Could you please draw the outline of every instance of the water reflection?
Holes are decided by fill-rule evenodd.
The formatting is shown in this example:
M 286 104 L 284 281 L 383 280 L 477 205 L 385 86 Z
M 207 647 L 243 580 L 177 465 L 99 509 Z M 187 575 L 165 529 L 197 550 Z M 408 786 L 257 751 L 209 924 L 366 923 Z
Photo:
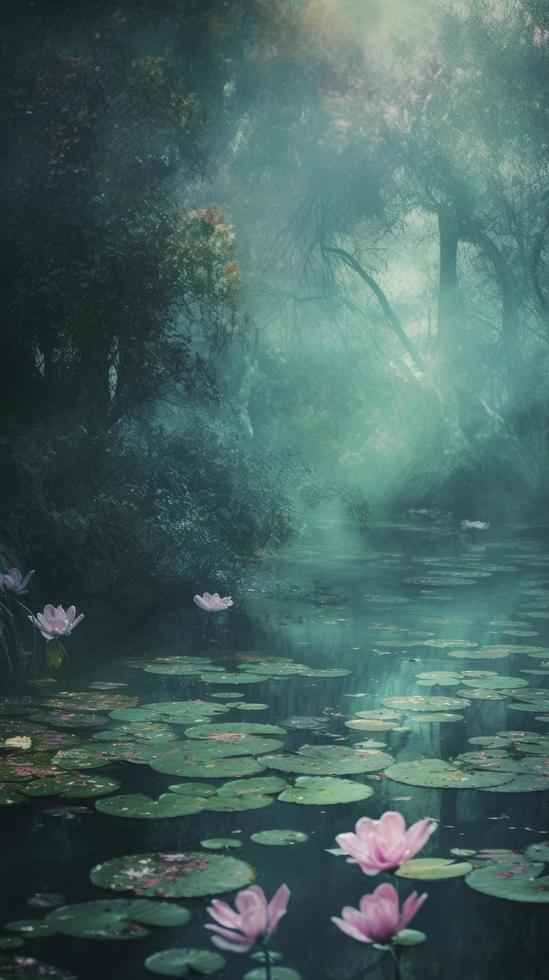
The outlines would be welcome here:
M 527 680 L 536 690 L 546 687 L 546 676 L 521 673 L 545 663 L 519 650 L 549 646 L 549 578 L 547 552 L 539 534 L 520 529 L 501 539 L 489 533 L 482 538 L 411 528 L 362 539 L 324 523 L 250 579 L 239 606 L 208 628 L 198 610 L 159 619 L 113 661 L 110 650 L 71 662 L 62 686 L 79 691 L 95 680 L 123 683 L 142 703 L 217 697 L 217 688 L 194 677 L 158 676 L 125 665 L 126 656 L 161 656 L 263 652 L 313 666 L 347 668 L 351 676 L 268 678 L 258 684 L 230 686 L 248 702 L 268 704 L 267 710 L 235 712 L 220 719 L 274 723 L 300 716 L 326 717 L 327 727 L 318 731 L 288 728 L 285 750 L 291 752 L 306 743 L 349 745 L 372 738 L 399 762 L 427 757 L 449 760 L 472 748 L 467 739 L 516 728 L 547 732 L 542 713 L 510 710 L 511 691 L 501 700 L 471 700 L 460 721 L 441 724 L 422 723 L 408 710 L 395 731 L 352 731 L 344 721 L 357 712 L 380 707 L 385 699 L 409 694 L 458 698 L 457 687 L 418 687 L 416 674 L 426 671 L 490 670 Z M 191 849 L 206 838 L 235 836 L 244 846 L 236 853 L 257 865 L 261 885 L 269 895 L 284 880 L 292 889 L 292 902 L 275 942 L 287 963 L 308 978 L 345 978 L 376 963 L 376 955 L 338 933 L 328 920 L 346 904 L 354 905 L 378 884 L 325 850 L 365 812 L 377 818 L 385 809 L 400 809 L 409 823 L 429 814 L 441 824 L 424 853 L 449 857 L 452 849 L 510 848 L 519 851 L 549 832 L 548 792 L 516 794 L 430 789 L 404 784 L 375 773 L 351 778 L 369 783 L 375 794 L 364 803 L 318 807 L 275 802 L 264 809 L 239 813 L 211 813 L 154 821 L 125 820 L 95 813 L 91 800 L 83 812 L 48 815 L 60 800 L 35 800 L 3 813 L 5 856 L 2 921 L 29 918 L 28 897 L 39 891 L 60 892 L 71 902 L 108 896 L 88 882 L 90 867 L 123 854 Z M 547 937 L 547 907 L 510 902 L 478 894 L 460 880 L 400 882 L 403 896 L 416 887 L 430 894 L 416 924 L 428 934 L 428 943 L 407 952 L 402 961 L 405 979 L 516 976 L 533 980 L 543 977 L 542 949 Z M 169 946 L 206 946 L 204 899 L 185 900 L 194 917 L 189 927 L 154 931 L 148 939 L 126 944 L 92 942 L 53 936 L 26 943 L 25 954 L 70 968 L 82 978 L 145 978 L 144 957 Z M 143 765 L 115 764 L 99 772 L 120 778 L 124 793 L 160 794 L 175 780 Z M 249 840 L 252 833 L 273 828 L 306 831 L 309 842 L 291 847 L 266 847 Z M 249 959 L 228 954 L 224 977 L 239 977 L 252 966 Z M 467 652 L 498 646 L 511 650 L 499 659 L 467 659 Z M 382 961 L 368 976 L 390 977 L 390 962 Z

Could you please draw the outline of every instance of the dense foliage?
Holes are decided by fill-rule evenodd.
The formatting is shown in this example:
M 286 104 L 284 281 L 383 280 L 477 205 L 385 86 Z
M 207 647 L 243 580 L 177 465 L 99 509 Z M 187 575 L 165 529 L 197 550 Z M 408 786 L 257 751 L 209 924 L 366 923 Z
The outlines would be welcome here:
M 549 229 L 546 90 L 549 70 L 549 9 L 534 0 L 470 0 L 424 3 L 341 0 L 178 0 L 97 5 L 22 1 L 9 3 L 3 22 L 2 167 L 3 182 L 0 482 L 6 489 L 0 519 L 0 556 L 6 565 L 37 566 L 43 599 L 99 593 L 147 606 L 179 597 L 190 586 L 232 587 L 245 564 L 298 529 L 302 507 L 339 497 L 363 527 L 369 498 L 377 511 L 437 506 L 462 516 L 502 518 L 524 507 L 543 509 L 549 467 L 547 234 Z

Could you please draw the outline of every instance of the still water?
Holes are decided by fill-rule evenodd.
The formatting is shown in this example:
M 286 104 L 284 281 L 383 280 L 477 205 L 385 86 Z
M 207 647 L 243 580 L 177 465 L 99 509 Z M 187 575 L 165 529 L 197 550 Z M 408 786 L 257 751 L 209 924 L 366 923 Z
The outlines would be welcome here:
M 453 859 L 470 872 L 488 864 L 478 852 L 504 848 L 502 871 L 490 879 L 503 890 L 514 875 L 543 878 L 549 869 L 523 857 L 528 846 L 549 840 L 549 747 L 541 736 L 549 733 L 549 549 L 546 529 L 522 527 L 474 533 L 419 520 L 415 525 L 385 528 L 363 537 L 327 518 L 253 575 L 231 611 L 210 618 L 193 608 L 160 619 L 120 651 L 102 650 L 71 658 L 56 686 L 25 688 L 22 693 L 47 702 L 61 691 L 88 692 L 60 718 L 55 703 L 26 706 L 8 718 L 78 737 L 65 747 L 108 745 L 104 730 L 124 726 L 124 740 L 152 752 L 148 760 L 108 761 L 97 769 L 81 769 L 87 776 L 120 781 L 110 796 L 145 794 L 154 798 L 185 779 L 217 789 L 228 780 L 185 772 L 153 768 L 155 754 L 172 753 L 192 724 L 160 724 L 151 750 L 155 720 L 109 715 L 97 696 L 135 696 L 140 704 L 200 700 L 221 705 L 220 713 L 202 720 L 229 730 L 242 723 L 281 726 L 273 747 L 250 744 L 252 774 L 278 778 L 291 787 L 300 772 L 269 767 L 267 756 L 294 753 L 303 745 L 363 746 L 364 757 L 381 758 L 376 771 L 340 776 L 374 792 L 355 803 L 299 803 L 277 800 L 258 809 L 197 813 L 159 819 L 130 818 L 94 810 L 94 798 L 31 797 L 2 809 L 1 923 L 41 919 L 52 911 L 27 904 L 38 893 L 56 893 L 65 904 L 136 897 L 129 891 L 114 892 L 90 883 L 90 869 L 125 855 L 202 851 L 250 862 L 268 896 L 284 881 L 293 895 L 273 943 L 283 966 L 307 978 L 393 978 L 393 960 L 339 933 L 329 919 L 389 878 L 371 878 L 334 853 L 336 833 L 352 830 L 359 817 L 398 809 L 409 823 L 428 815 L 440 824 L 420 856 Z M 469 978 L 540 980 L 545 977 L 549 932 L 549 883 L 526 882 L 517 902 L 476 890 L 462 875 L 440 880 L 396 879 L 402 899 L 415 889 L 430 896 L 412 926 L 426 933 L 427 942 L 402 951 L 399 970 L 406 980 Z M 211 947 L 205 930 L 207 897 L 177 899 L 193 915 L 188 925 L 150 929 L 149 935 L 133 939 L 93 940 L 56 933 L 28 938 L 28 929 L 2 932 L 2 937 L 24 937 L 23 947 L 1 951 L 0 978 L 76 975 L 84 980 L 143 980 L 152 977 L 143 962 L 159 949 Z M 265 976 L 257 961 L 228 952 L 219 977 Z M 308 838 L 287 846 L 259 844 L 250 837 L 266 829 L 299 832 Z M 192 661 L 189 674 L 148 672 L 177 668 L 171 657 L 203 657 L 205 673 Z M 237 841 L 239 848 L 208 851 L 200 843 L 213 838 Z M 449 761 L 447 774 L 425 775 L 424 759 Z M 80 710 L 96 708 L 96 727 L 82 728 L 77 719 Z M 32 958 L 60 969 L 49 974 L 28 961 Z M 88 685 L 98 683 L 127 685 L 101 691 Z M 453 788 L 425 786 L 435 778 Z

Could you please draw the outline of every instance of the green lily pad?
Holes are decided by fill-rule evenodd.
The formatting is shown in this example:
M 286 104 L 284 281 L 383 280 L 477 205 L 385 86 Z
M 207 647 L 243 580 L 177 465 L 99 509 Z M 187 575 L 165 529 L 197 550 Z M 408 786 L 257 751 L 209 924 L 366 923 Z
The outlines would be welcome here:
M 242 842 L 234 838 L 209 838 L 200 842 L 201 847 L 208 849 L 218 850 L 237 849 L 242 846 Z
M 391 731 L 398 727 L 398 723 L 394 721 L 389 721 L 373 718 L 354 718 L 345 722 L 345 727 L 351 730 L 371 732 L 386 731 Z
M 21 948 L 24 944 L 24 940 L 15 936 L 13 937 L 7 936 L 9 937 L 0 937 L 0 950 Z
M 186 796 L 192 799 L 201 798 L 207 798 L 216 795 L 217 791 L 215 787 L 202 782 L 187 782 L 185 783 L 173 784 L 168 787 L 169 791 L 182 796 Z
M 53 930 L 77 938 L 105 940 L 116 939 L 130 940 L 146 936 L 150 933 L 141 926 L 146 925 L 172 927 L 181 926 L 190 921 L 191 915 L 186 909 L 173 903 L 144 900 L 100 900 L 63 906 L 54 910 L 47 915 L 45 921 Z
M 216 738 L 218 735 L 224 737 L 234 735 L 286 735 L 285 729 L 275 725 L 260 723 L 248 723 L 239 722 L 235 723 L 224 723 L 196 725 L 185 730 L 184 734 L 189 738 L 193 739 Z
M 127 855 L 96 865 L 89 874 L 93 884 L 116 891 L 131 891 L 137 895 L 156 896 L 173 898 L 215 895 L 243 888 L 253 882 L 256 876 L 256 870 L 248 863 L 232 857 L 204 852 L 161 852 L 145 854 Z
M 155 722 L 137 722 L 133 721 L 118 725 L 104 731 L 96 732 L 92 735 L 93 741 L 104 741 L 108 742 L 134 740 L 148 744 L 155 744 L 178 739 L 177 733 L 167 724 Z
M 329 719 L 325 716 L 294 716 L 288 718 L 281 722 L 284 727 L 292 730 L 321 731 L 327 727 Z
M 499 690 L 469 688 L 458 689 L 456 693 L 464 698 L 472 700 L 497 701 L 504 700 L 510 696 L 507 692 Z
M 282 802 L 312 805 L 326 805 L 356 802 L 366 799 L 373 795 L 373 790 L 367 785 L 356 783 L 351 780 L 329 777 L 307 776 L 300 776 L 295 781 L 294 786 L 282 792 L 278 798 Z
M 461 699 L 440 696 L 414 695 L 406 696 L 404 695 L 385 698 L 382 702 L 386 707 L 402 711 L 425 711 L 434 712 L 460 710 L 467 706 L 467 702 Z
M 225 699 L 226 700 L 237 700 L 245 696 L 244 692 L 224 691 L 218 691 L 214 693 L 216 697 Z M 209 695 L 210 698 L 214 695 Z
M 203 810 L 207 802 L 205 798 L 194 798 L 179 796 L 172 793 L 164 793 L 156 800 L 142 794 L 124 795 L 98 800 L 95 805 L 97 811 L 106 815 L 135 819 L 157 819 L 178 817 L 195 814 Z
M 447 712 L 417 712 L 409 716 L 406 720 L 407 725 L 412 723 L 419 724 L 423 723 L 430 724 L 452 723 L 464 720 L 464 716 L 460 714 Z
M 236 684 L 238 685 L 260 683 L 266 680 L 269 675 L 252 673 L 242 671 L 238 673 L 230 673 L 222 672 L 218 674 L 213 673 L 211 674 L 204 673 L 200 676 L 202 681 L 209 684 Z
M 251 840 L 259 844 L 273 846 L 289 846 L 305 842 L 309 839 L 308 834 L 300 831 L 292 830 L 267 830 L 255 833 L 251 835 Z
M 519 856 L 516 860 L 494 862 L 476 870 L 465 879 L 467 885 L 477 891 L 494 897 L 511 901 L 534 903 L 549 903 L 549 877 L 541 877 L 544 870 L 544 864 L 530 862 Z
M 442 880 L 465 876 L 473 870 L 473 866 L 467 861 L 458 862 L 451 859 L 435 858 L 418 858 L 410 860 L 404 864 L 395 872 L 396 876 L 418 880 Z
M 449 651 L 448 656 L 458 659 L 483 660 L 495 660 L 505 658 L 509 656 L 509 651 L 507 647 L 485 647 L 478 650 L 460 649 Z
M 212 757 L 203 762 L 200 758 L 195 762 L 187 750 L 186 754 L 181 752 L 171 756 L 162 756 L 151 762 L 151 767 L 156 771 L 166 774 L 194 778 L 228 779 L 258 774 L 266 767 L 251 756 L 222 756 L 218 758 Z
M 253 796 L 256 794 L 267 795 L 276 794 L 283 791 L 288 785 L 284 779 L 276 776 L 261 776 L 259 777 L 230 781 L 223 784 L 218 791 L 218 796 L 226 795 L 235 796 Z
M 528 686 L 528 682 L 523 679 L 500 675 L 490 677 L 484 677 L 469 679 L 464 679 L 462 682 L 465 687 L 472 687 L 476 689 L 497 690 L 510 690 Z
M 322 776 L 329 775 L 344 775 L 375 772 L 382 770 L 393 762 L 393 757 L 378 749 L 356 750 L 346 747 L 331 745 L 304 745 L 295 754 L 285 753 L 274 755 L 261 756 L 259 760 L 266 767 L 292 773 L 299 773 Z
M 461 674 L 447 671 L 429 671 L 416 674 L 416 681 L 419 685 L 428 687 L 433 686 L 457 686 L 461 680 Z
M 34 797 L 60 796 L 67 799 L 90 798 L 106 795 L 120 788 L 119 781 L 105 777 L 94 777 L 76 773 L 71 773 L 36 779 L 21 786 L 21 791 L 25 796 Z
M 203 976 L 210 975 L 217 972 L 223 968 L 226 961 L 219 953 L 208 950 L 184 948 L 182 949 L 170 949 L 155 953 L 145 960 L 145 965 L 148 970 L 158 975 L 173 977 L 192 977 L 196 975 Z
M 232 706 L 237 709 L 243 711 L 260 711 L 268 709 L 269 705 L 264 703 L 242 702 L 234 702 Z
M 215 735 L 200 739 L 184 740 L 158 747 L 155 752 L 149 753 L 150 764 L 163 760 L 172 762 L 176 760 L 186 765 L 206 763 L 210 761 L 234 756 L 247 755 L 257 755 L 282 748 L 284 743 L 279 740 L 257 735 L 248 735 L 234 731 L 229 731 L 219 735 Z
M 222 668 L 216 667 L 197 657 L 198 663 L 149 663 L 142 667 L 143 672 L 155 675 L 176 676 L 193 676 L 202 677 L 203 674 L 218 673 L 222 673 Z
M 226 793 L 222 795 L 220 794 L 208 800 L 206 808 L 209 812 L 243 812 L 266 807 L 272 805 L 273 801 L 272 796 L 257 794 L 245 796 L 236 794 L 232 795 Z
M 229 710 L 227 706 L 217 702 L 196 700 L 192 701 L 157 702 L 133 708 L 123 708 L 110 712 L 110 718 L 115 721 L 130 722 L 159 722 L 168 724 L 187 725 L 209 721 L 212 716 L 227 712 Z
M 397 763 L 386 770 L 387 777 L 395 781 L 409 785 L 442 789 L 459 789 L 480 788 L 499 785 L 508 782 L 512 779 L 512 775 L 508 773 L 477 771 L 467 771 L 454 764 L 438 759 L 424 759 Z

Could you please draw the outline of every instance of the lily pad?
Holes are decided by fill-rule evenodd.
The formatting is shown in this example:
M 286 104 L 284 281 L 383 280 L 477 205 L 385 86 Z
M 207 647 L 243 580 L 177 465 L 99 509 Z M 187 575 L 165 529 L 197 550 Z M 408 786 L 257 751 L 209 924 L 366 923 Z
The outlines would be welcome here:
M 227 712 L 229 709 L 227 705 L 213 701 L 191 700 L 187 701 L 157 702 L 133 708 L 123 708 L 110 712 L 110 718 L 116 721 L 130 722 L 149 721 L 180 725 L 189 725 L 208 721 L 212 716 Z
M 282 726 L 289 729 L 296 730 L 300 730 L 321 731 L 327 727 L 329 719 L 325 716 L 307 716 L 296 716 L 290 717 L 281 722 Z
M 201 841 L 200 844 L 202 848 L 217 850 L 238 849 L 242 846 L 242 842 L 234 838 L 210 838 Z
M 495 690 L 510 690 L 528 686 L 528 682 L 524 679 L 500 675 L 488 677 L 476 677 L 472 679 L 464 679 L 462 682 L 465 687 L 472 687 L 476 689 Z
M 142 794 L 124 795 L 98 800 L 95 805 L 96 810 L 107 815 L 135 819 L 157 819 L 178 817 L 195 814 L 203 810 L 207 800 L 199 797 L 195 798 L 179 796 L 172 793 L 164 793 L 156 800 Z
M 194 778 L 228 779 L 258 774 L 266 767 L 251 756 L 243 756 L 228 757 L 222 756 L 204 761 L 200 759 L 193 761 L 187 750 L 187 754 L 179 753 L 173 756 L 163 756 L 154 760 L 150 765 L 154 770 L 165 774 Z
M 530 862 L 520 857 L 512 861 L 496 861 L 476 870 L 465 879 L 467 885 L 477 891 L 498 898 L 511 901 L 534 903 L 549 903 L 549 877 L 543 877 L 544 865 L 540 863 Z
M 78 773 L 69 773 L 36 779 L 21 786 L 21 791 L 25 796 L 34 797 L 61 796 L 68 799 L 77 798 L 91 798 L 109 794 L 120 787 L 119 781 L 105 777 L 88 776 Z
M 292 830 L 267 830 L 255 833 L 251 835 L 251 840 L 259 844 L 273 846 L 289 846 L 305 842 L 309 839 L 308 834 L 300 831 Z
M 438 759 L 423 759 L 397 763 L 386 770 L 387 777 L 398 782 L 427 788 L 450 789 L 460 789 L 479 788 L 495 786 L 508 782 L 512 779 L 512 775 L 507 773 L 480 771 L 467 771 L 454 764 Z
M 452 723 L 464 720 L 464 716 L 460 714 L 448 712 L 416 712 L 406 719 L 406 723 L 409 724 L 413 723 L 418 724 L 424 723 L 433 724 Z
M 237 709 L 243 711 L 262 711 L 268 709 L 269 705 L 264 703 L 242 702 L 234 702 L 232 706 Z
M 418 880 L 442 880 L 465 876 L 473 870 L 473 866 L 467 861 L 458 862 L 451 859 L 435 858 L 418 858 L 410 860 L 404 864 L 395 872 L 396 876 Z
M 286 735 L 285 729 L 275 725 L 260 723 L 252 723 L 239 722 L 235 723 L 224 723 L 196 725 L 186 729 L 184 734 L 189 738 L 194 739 L 204 739 L 237 735 Z
M 331 745 L 305 745 L 294 754 L 286 753 L 262 756 L 258 760 L 266 767 L 292 773 L 299 773 L 322 776 L 333 775 L 344 775 L 375 772 L 382 770 L 392 763 L 393 757 L 378 749 L 356 750 L 346 747 Z
M 509 656 L 509 650 L 505 647 L 484 647 L 478 650 L 460 649 L 449 651 L 448 656 L 458 659 L 483 660 L 495 660 L 505 658 Z
M 256 794 L 267 795 L 276 794 L 287 788 L 287 782 L 282 778 L 274 776 L 259 777 L 230 781 L 223 784 L 218 791 L 218 795 L 243 796 L 252 796 Z
M 119 781 L 105 777 L 94 777 L 76 773 L 71 773 L 36 779 L 21 786 L 21 791 L 25 796 L 34 797 L 60 796 L 67 799 L 90 798 L 106 795 L 121 787 Z
M 368 798 L 373 795 L 373 790 L 367 785 L 356 783 L 351 780 L 329 777 L 307 776 L 300 776 L 295 781 L 294 786 L 282 792 L 278 798 L 281 802 L 314 805 L 326 805 L 357 802 Z
M 131 891 L 137 895 L 156 896 L 173 898 L 215 895 L 243 888 L 256 878 L 256 870 L 248 863 L 232 857 L 204 852 L 159 852 L 124 856 L 96 865 L 89 876 L 93 884 L 116 891 Z
M 467 706 L 467 702 L 461 699 L 440 696 L 416 695 L 407 695 L 384 698 L 382 702 L 386 707 L 402 711 L 427 711 L 432 712 L 460 710 Z
M 266 680 L 269 675 L 244 672 L 236 673 L 228 673 L 224 672 L 218 673 L 204 673 L 200 676 L 202 681 L 209 684 L 236 684 L 238 685 L 260 683 Z
M 150 933 L 142 925 L 173 927 L 181 926 L 190 921 L 191 915 L 186 909 L 173 903 L 144 900 L 100 900 L 65 906 L 55 909 L 46 916 L 45 922 L 55 931 L 77 938 L 105 940 L 116 939 L 130 940 L 146 936 Z
M 173 977 L 181 977 L 206 976 L 217 972 L 223 968 L 226 961 L 219 953 L 208 950 L 184 948 L 182 949 L 170 949 L 155 953 L 145 960 L 145 965 L 148 970 L 158 975 Z

